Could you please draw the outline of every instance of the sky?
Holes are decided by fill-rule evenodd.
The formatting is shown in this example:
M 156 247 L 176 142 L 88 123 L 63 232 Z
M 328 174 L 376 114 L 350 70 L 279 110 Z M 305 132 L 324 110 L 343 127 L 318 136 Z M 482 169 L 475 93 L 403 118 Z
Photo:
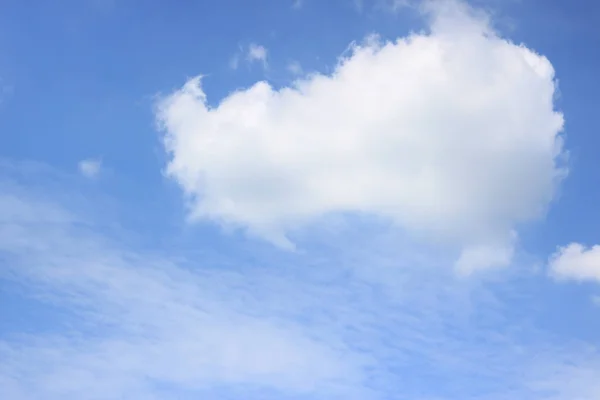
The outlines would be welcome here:
M 0 6 L 0 399 L 205 399 L 592 400 L 600 398 L 600 249 L 598 104 L 600 55 L 600 4 L 591 1 L 523 0 L 317 0 L 193 1 L 88 0 L 30 1 L 6 0 Z

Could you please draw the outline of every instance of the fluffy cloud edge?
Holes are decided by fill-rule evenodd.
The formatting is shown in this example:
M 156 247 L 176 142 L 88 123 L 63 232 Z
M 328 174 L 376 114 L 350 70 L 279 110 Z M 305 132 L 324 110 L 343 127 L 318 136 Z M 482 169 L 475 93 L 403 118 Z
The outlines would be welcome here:
M 372 37 L 351 49 L 331 75 L 316 74 L 298 80 L 291 86 L 275 90 L 265 81 L 230 94 L 215 106 L 209 106 L 198 77 L 158 103 L 157 119 L 164 134 L 165 149 L 170 156 L 166 172 L 181 185 L 190 202 L 190 216 L 239 227 L 283 247 L 294 248 L 286 233 L 330 212 L 358 212 L 391 218 L 397 225 L 409 231 L 448 239 L 463 250 L 457 264 L 462 271 L 509 264 L 513 256 L 517 226 L 543 217 L 553 198 L 556 189 L 568 171 L 559 161 L 565 154 L 562 141 L 563 115 L 554 109 L 555 81 L 553 67 L 547 59 L 522 45 L 517 45 L 497 35 L 490 26 L 487 16 L 458 1 L 425 1 L 421 8 L 430 21 L 430 32 L 384 42 Z M 351 102 L 356 93 L 361 93 L 360 106 Z M 402 88 L 408 93 L 405 98 L 397 94 Z M 404 121 L 397 119 L 394 113 L 403 115 Z M 444 129 L 458 136 L 441 133 Z

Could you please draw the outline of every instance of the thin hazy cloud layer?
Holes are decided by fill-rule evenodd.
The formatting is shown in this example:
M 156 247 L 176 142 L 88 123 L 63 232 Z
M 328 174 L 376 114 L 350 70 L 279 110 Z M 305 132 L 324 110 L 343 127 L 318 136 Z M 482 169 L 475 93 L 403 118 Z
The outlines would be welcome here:
M 101 171 L 102 165 L 102 161 L 98 159 L 84 159 L 86 160 L 81 160 L 78 164 L 79 171 L 83 176 L 91 179 L 97 177 Z
M 594 373 L 600 366 L 594 352 L 578 344 L 559 341 L 548 334 L 504 315 L 505 310 L 517 306 L 524 312 L 532 312 L 541 305 L 533 298 L 526 302 L 510 276 L 505 277 L 509 295 L 500 297 L 484 282 L 457 278 L 436 253 L 410 245 L 398 249 L 401 238 L 386 236 L 365 225 L 351 236 L 321 227 L 308 255 L 280 255 L 237 247 L 235 255 L 207 249 L 191 258 L 178 253 L 176 262 L 153 251 L 132 248 L 124 238 L 102 233 L 102 226 L 89 215 L 78 215 L 73 206 L 55 201 L 57 193 L 46 192 L 41 201 L 36 192 L 17 185 L 3 185 L 0 197 L 0 254 L 6 262 L 0 272 L 0 282 L 12 282 L 12 306 L 27 304 L 31 318 L 44 317 L 33 334 L 22 321 L 4 326 L 0 344 L 0 397 L 15 400 L 74 398 L 84 400 L 129 398 L 144 399 L 302 398 L 319 399 L 466 399 L 489 400 L 515 398 L 564 400 L 593 398 L 600 394 Z
M 2 328 L 13 330 L 0 338 L 0 397 L 13 399 L 61 399 L 67 397 L 80 399 L 154 398 L 161 384 L 172 385 L 178 390 L 208 390 L 214 385 L 247 385 L 304 394 L 318 389 L 329 394 L 337 385 L 347 386 L 356 380 L 358 363 L 345 353 L 343 345 L 333 347 L 307 334 L 298 322 L 281 318 L 276 307 L 253 299 L 262 291 L 274 291 L 277 296 L 282 294 L 275 279 L 267 282 L 244 276 L 227 264 L 222 266 L 230 270 L 219 272 L 196 264 L 194 273 L 164 258 L 129 250 L 118 245 L 109 237 L 98 234 L 100 226 L 78 217 L 58 205 L 3 190 L 0 200 L 0 254 L 6 263 L 0 272 L 0 282 L 14 282 L 20 290 L 11 294 L 34 300 L 54 318 L 49 331 L 39 330 L 33 336 L 8 326 Z M 201 262 L 214 267 L 218 260 L 205 259 Z M 46 216 L 46 218 L 24 218 L 25 214 Z M 18 296 L 12 304 L 19 305 Z
M 261 62 L 266 68 L 267 62 L 267 55 L 268 53 L 266 47 L 255 43 L 251 43 L 248 48 L 246 59 L 250 62 Z

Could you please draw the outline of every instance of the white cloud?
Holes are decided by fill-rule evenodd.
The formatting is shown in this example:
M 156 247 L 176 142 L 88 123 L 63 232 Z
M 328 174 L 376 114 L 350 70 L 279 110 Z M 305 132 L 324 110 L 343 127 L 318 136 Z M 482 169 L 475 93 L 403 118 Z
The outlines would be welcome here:
M 80 161 L 78 165 L 79 171 L 82 175 L 88 178 L 93 178 L 97 177 L 101 170 L 102 164 L 101 160 L 97 159 L 87 159 Z
M 553 66 L 547 59 L 524 46 L 512 43 L 492 32 L 487 19 L 459 2 L 445 1 L 423 8 L 430 22 L 430 31 L 384 43 L 370 37 L 363 45 L 355 45 L 331 75 L 316 74 L 277 90 L 262 81 L 247 89 L 234 92 L 213 107 L 209 107 L 198 77 L 159 103 L 157 118 L 165 131 L 164 144 L 170 158 L 166 172 L 179 183 L 189 197 L 192 218 L 203 218 L 246 228 L 250 232 L 284 246 L 292 246 L 285 234 L 331 213 L 361 213 L 379 216 L 418 236 L 455 245 L 463 249 L 462 266 L 465 270 L 509 263 L 517 226 L 543 215 L 565 170 L 561 168 L 563 115 L 554 110 L 555 83 Z
M 514 254 L 514 242 L 516 239 L 516 233 L 513 232 L 513 240 L 508 239 L 503 246 L 498 244 L 490 245 L 479 245 L 466 248 L 461 254 L 456 263 L 457 270 L 461 273 L 468 274 L 480 268 L 484 268 L 491 265 L 501 266 L 510 264 Z
M 267 65 L 267 60 L 268 52 L 265 46 L 259 45 L 255 43 L 251 43 L 248 47 L 246 58 L 250 63 L 255 62 L 260 62 L 266 69 Z
M 245 61 L 249 64 L 257 62 L 261 64 L 265 70 L 268 66 L 268 52 L 267 48 L 261 45 L 255 43 L 251 43 L 247 48 L 240 46 L 238 52 L 232 56 L 229 62 L 230 69 L 237 70 L 240 65 L 240 62 Z
M 596 281 L 600 282 L 600 245 L 595 245 L 588 248 L 578 243 L 572 243 L 564 247 L 559 248 L 549 259 L 549 268 L 552 275 L 558 279 L 567 279 L 581 281 Z

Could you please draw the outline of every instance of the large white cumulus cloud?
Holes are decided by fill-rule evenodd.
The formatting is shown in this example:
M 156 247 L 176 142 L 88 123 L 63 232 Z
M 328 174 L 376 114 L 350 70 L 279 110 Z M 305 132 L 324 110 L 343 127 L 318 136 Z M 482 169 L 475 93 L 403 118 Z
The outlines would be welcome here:
M 164 143 L 170 158 L 166 171 L 190 196 L 192 217 L 210 219 L 248 229 L 252 233 L 286 246 L 288 242 L 285 233 L 331 212 L 357 212 L 387 218 L 409 232 L 452 243 L 464 250 L 458 264 L 465 269 L 510 263 L 517 225 L 539 217 L 552 199 L 558 182 L 564 174 L 561 164 L 563 115 L 554 109 L 555 84 L 553 67 L 546 58 L 500 37 L 490 28 L 487 19 L 460 2 L 429 2 L 424 9 L 430 23 L 430 31 L 387 42 L 372 38 L 353 46 L 331 75 L 313 74 L 295 82 L 291 87 L 275 89 L 265 81 L 230 94 L 215 107 L 209 107 L 199 78 L 191 79 L 185 86 L 160 102 L 157 117 L 165 134 Z

